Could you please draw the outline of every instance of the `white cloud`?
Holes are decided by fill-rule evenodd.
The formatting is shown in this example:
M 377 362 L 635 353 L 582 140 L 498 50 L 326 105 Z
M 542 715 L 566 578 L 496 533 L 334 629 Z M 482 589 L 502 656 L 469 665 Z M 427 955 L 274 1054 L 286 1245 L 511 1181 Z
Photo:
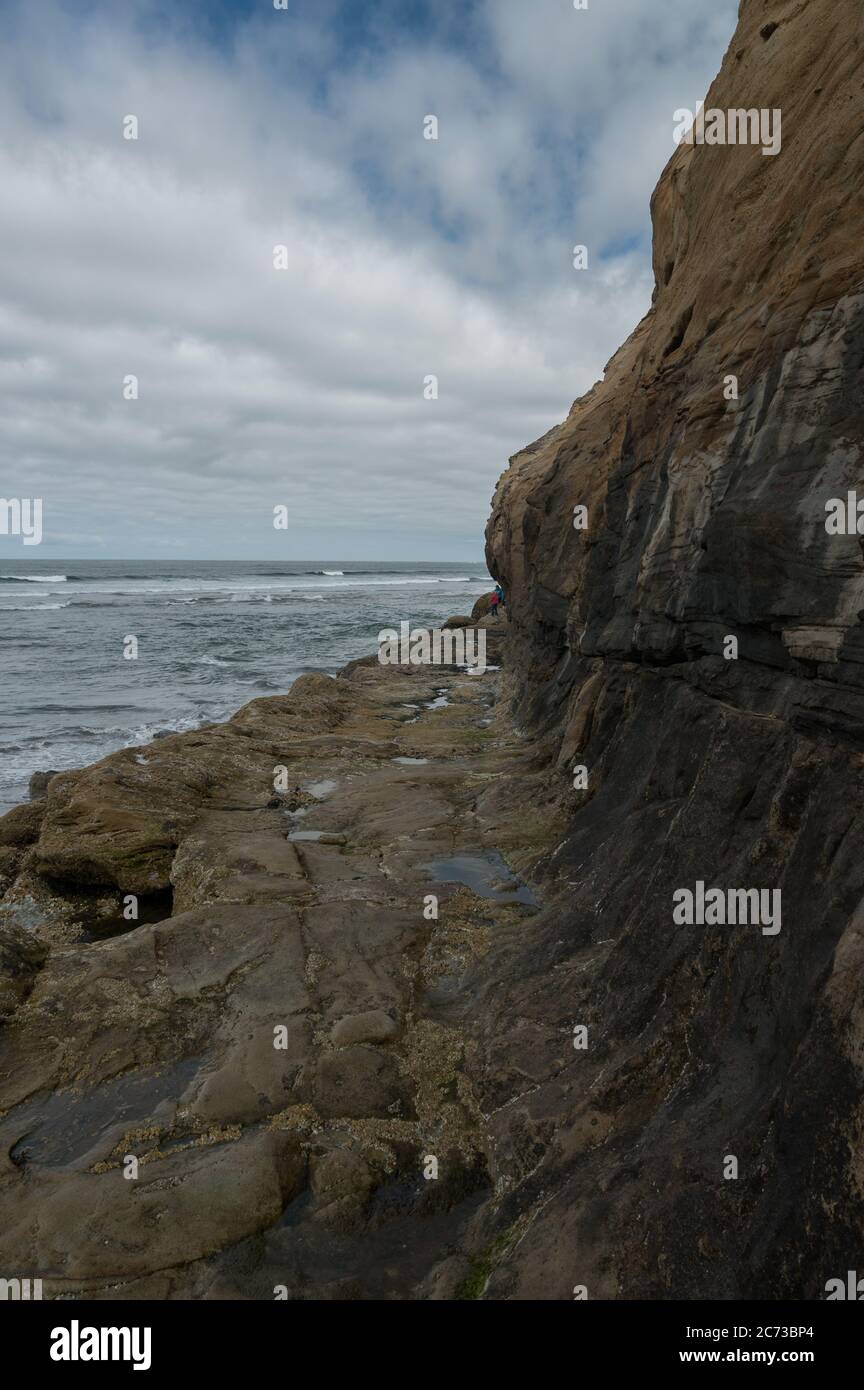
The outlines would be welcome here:
M 602 263 L 600 248 L 625 244 L 647 228 L 647 198 L 671 147 L 671 111 L 703 96 L 734 25 L 734 0 L 609 0 L 582 14 L 560 0 L 482 0 L 462 47 L 385 28 L 374 51 L 339 47 L 327 2 L 297 19 L 261 12 L 220 48 L 191 28 L 139 27 L 125 12 L 96 7 L 85 20 L 57 5 L 17 10 L 0 49 L 2 256 L 0 260 L 0 443 L 4 494 L 44 497 L 46 538 L 39 555 L 62 555 L 71 538 L 104 554 L 282 558 L 458 558 L 479 554 L 491 489 L 509 454 L 561 418 L 648 307 L 652 283 L 646 247 Z M 569 253 L 577 240 L 592 247 L 592 271 L 575 273 Z M 291 509 L 292 530 L 274 532 L 271 508 L 282 501 Z M 421 119 L 431 111 L 441 120 L 438 143 L 423 141 Z M 129 112 L 140 116 L 140 140 L 123 141 L 120 123 Z M 120 388 L 127 372 L 140 378 L 140 400 L 124 402 Z M 440 400 L 423 401 L 422 380 L 432 372 L 440 378 Z M 289 247 L 289 269 L 273 270 L 272 247 Z

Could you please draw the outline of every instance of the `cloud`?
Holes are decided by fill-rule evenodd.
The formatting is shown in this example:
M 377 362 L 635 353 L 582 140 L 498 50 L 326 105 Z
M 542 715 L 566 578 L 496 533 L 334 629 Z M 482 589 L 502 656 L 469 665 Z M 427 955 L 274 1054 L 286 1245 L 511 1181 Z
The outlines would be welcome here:
M 354 6 L 322 0 L 281 13 L 262 4 L 198 19 L 192 8 L 11 6 L 0 56 L 2 255 L 0 259 L 0 452 L 4 494 L 43 497 L 46 539 L 37 555 L 85 552 L 121 556 L 456 559 L 479 555 L 491 490 L 509 455 L 564 416 L 648 307 L 651 290 L 647 198 L 672 147 L 672 112 L 704 96 L 734 26 L 735 0 L 608 0 L 577 13 L 563 0 L 490 0 L 419 7 L 422 23 L 402 20 L 404 5 Z M 577 241 L 591 249 L 590 271 L 575 272 L 570 257 Z M 133 113 L 141 122 L 138 141 L 122 139 L 122 119 Z M 289 506 L 290 531 L 272 529 L 275 505 Z M 131 373 L 139 380 L 138 400 L 123 400 L 122 381 Z M 439 117 L 439 141 L 422 139 L 427 114 Z M 439 399 L 423 400 L 424 378 L 439 378 Z M 275 245 L 287 247 L 287 267 L 274 270 Z M 0 556 L 12 555 L 15 541 L 0 539 Z

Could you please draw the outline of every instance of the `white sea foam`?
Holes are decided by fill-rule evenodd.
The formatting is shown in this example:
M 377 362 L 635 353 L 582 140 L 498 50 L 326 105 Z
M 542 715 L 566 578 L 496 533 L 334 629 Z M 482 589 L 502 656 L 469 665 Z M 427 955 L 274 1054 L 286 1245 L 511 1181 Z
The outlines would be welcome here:
M 12 574 L 14 575 L 0 575 L 0 582 L 5 581 L 12 581 L 26 583 L 54 583 L 67 582 L 67 575 L 53 575 L 41 576 Z
M 19 611 L 31 614 L 47 611 L 57 610 L 69 607 L 70 603 L 41 603 L 43 604 L 9 605 L 0 605 L 0 612 L 8 612 Z

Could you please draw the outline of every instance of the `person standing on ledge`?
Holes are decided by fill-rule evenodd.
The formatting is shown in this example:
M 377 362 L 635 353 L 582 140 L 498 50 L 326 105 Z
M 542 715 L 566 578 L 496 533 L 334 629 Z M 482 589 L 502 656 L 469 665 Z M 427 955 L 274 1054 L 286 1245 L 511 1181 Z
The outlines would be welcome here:
M 506 608 L 506 600 L 502 586 L 498 583 L 492 596 L 492 610 L 493 616 L 497 618 L 499 608 Z

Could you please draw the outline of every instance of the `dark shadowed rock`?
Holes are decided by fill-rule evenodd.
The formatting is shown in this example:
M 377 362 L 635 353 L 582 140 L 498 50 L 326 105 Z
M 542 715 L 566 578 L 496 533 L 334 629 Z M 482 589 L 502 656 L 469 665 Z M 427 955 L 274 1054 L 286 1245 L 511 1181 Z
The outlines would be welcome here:
M 21 848 L 33 843 L 39 838 L 45 811 L 44 803 L 27 803 L 13 809 L 0 819 L 0 847 L 8 847 Z
M 0 915 L 0 1022 L 9 1018 L 18 1006 L 31 992 L 36 975 L 43 965 L 48 952 L 43 944 L 30 933 L 13 923 L 5 920 Z

